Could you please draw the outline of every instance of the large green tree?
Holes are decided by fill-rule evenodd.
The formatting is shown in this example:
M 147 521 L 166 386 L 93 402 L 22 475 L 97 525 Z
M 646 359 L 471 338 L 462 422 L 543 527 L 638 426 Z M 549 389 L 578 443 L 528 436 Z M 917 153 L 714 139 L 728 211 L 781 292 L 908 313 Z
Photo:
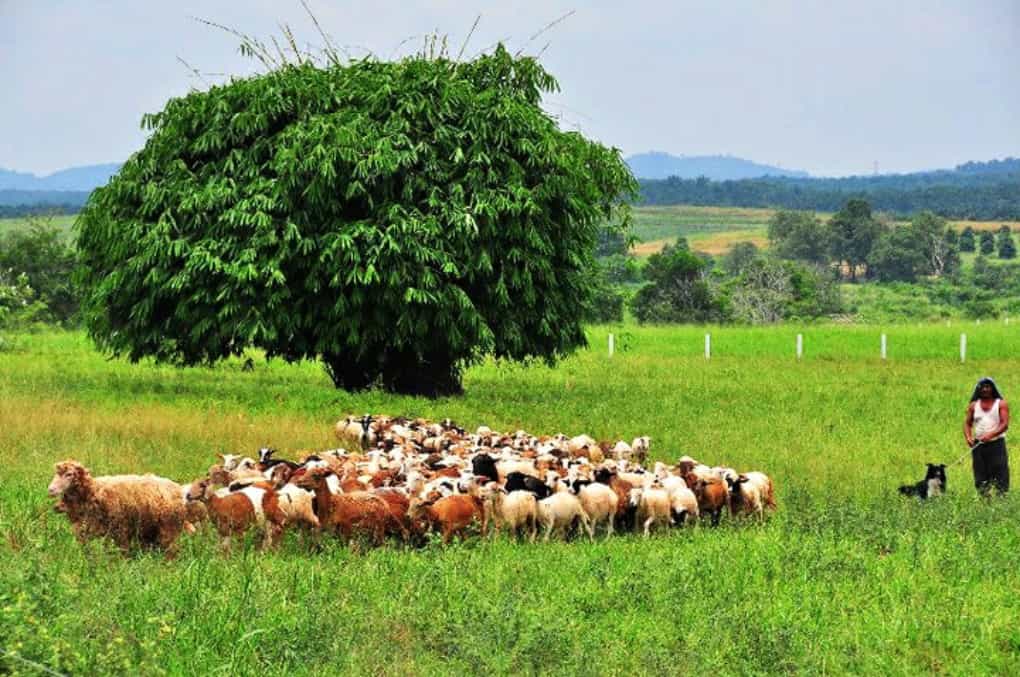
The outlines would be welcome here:
M 466 62 L 420 55 L 392 63 L 369 59 L 319 66 L 302 62 L 169 101 L 162 112 L 144 117 L 152 135 L 107 186 L 94 192 L 77 222 L 85 299 L 82 310 L 91 337 L 101 349 L 136 360 L 147 356 L 182 365 L 210 363 L 255 347 L 287 360 L 321 358 L 338 388 L 361 389 L 379 380 L 390 391 L 435 395 L 460 391 L 460 370 L 485 353 L 508 359 L 555 359 L 585 344 L 581 313 L 592 288 L 593 253 L 604 221 L 619 223 L 637 187 L 619 152 L 560 128 L 540 106 L 541 96 L 558 85 L 533 57 L 513 57 L 501 45 L 491 53 Z
M 833 215 L 828 224 L 830 252 L 835 260 L 845 263 L 852 281 L 856 281 L 858 267 L 866 263 L 872 247 L 882 231 L 882 227 L 873 216 L 870 204 L 864 199 L 854 198 L 847 201 L 841 209 Z

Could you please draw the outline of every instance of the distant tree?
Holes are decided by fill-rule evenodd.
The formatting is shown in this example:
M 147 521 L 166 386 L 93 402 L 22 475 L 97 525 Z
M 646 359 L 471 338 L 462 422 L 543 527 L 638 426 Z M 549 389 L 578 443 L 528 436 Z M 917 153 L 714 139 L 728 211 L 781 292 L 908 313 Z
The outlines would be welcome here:
M 723 268 L 729 275 L 739 275 L 759 254 L 759 249 L 753 242 L 745 241 L 735 243 L 730 251 L 723 258 Z
M 915 281 L 919 273 L 927 272 L 928 262 L 925 255 L 924 241 L 918 237 L 913 227 L 899 226 L 881 234 L 869 254 L 868 263 L 868 271 L 880 281 Z
M 38 301 L 46 309 L 40 314 L 39 319 L 52 322 L 65 323 L 75 318 L 79 307 L 78 289 L 71 283 L 77 260 L 75 251 L 59 228 L 51 223 L 50 219 L 39 217 L 29 217 L 29 227 L 24 229 L 13 229 L 0 236 L 0 269 L 12 270 L 16 274 L 24 274 Z
M 959 240 L 959 250 L 962 252 L 974 252 L 976 248 L 975 245 L 975 234 L 973 228 L 969 226 L 966 226 L 960 235 Z
M 851 281 L 856 281 L 858 267 L 865 264 L 872 247 L 881 232 L 881 225 L 872 215 L 871 207 L 867 201 L 859 198 L 853 198 L 846 202 L 842 208 L 830 219 L 828 226 L 830 252 L 835 260 L 845 263 L 849 270 Z
M 541 106 L 542 96 L 559 85 L 534 57 L 512 55 L 500 44 L 493 51 L 463 62 L 432 52 L 387 63 L 371 58 L 348 60 L 334 53 L 322 66 L 306 59 L 170 100 L 163 111 L 142 119 L 150 132 L 144 147 L 133 155 L 107 185 L 93 192 L 77 223 L 85 300 L 82 310 L 90 336 L 100 349 L 116 355 L 187 365 L 213 363 L 253 347 L 289 361 L 319 359 L 337 387 L 358 391 L 379 382 L 387 391 L 430 396 L 461 392 L 462 369 L 486 355 L 513 360 L 539 358 L 551 362 L 586 344 L 582 308 L 593 293 L 591 269 L 602 226 L 624 213 L 637 185 L 618 151 L 562 129 Z
M 786 210 L 779 210 L 770 218 L 768 226 L 768 235 L 770 242 L 770 250 L 780 258 L 822 263 L 828 262 L 828 235 L 824 226 L 813 212 Z
M 948 225 L 945 219 L 926 210 L 914 216 L 909 227 L 911 235 L 917 240 L 916 244 L 925 261 L 925 266 L 916 271 L 920 274 L 941 276 L 954 270 L 959 259 L 957 248 L 951 242 L 950 233 L 956 234 Z
M 729 306 L 733 319 L 752 324 L 762 324 L 775 322 L 794 317 L 811 318 L 838 312 L 842 305 L 838 285 L 831 271 L 815 265 L 779 259 L 768 256 L 760 256 L 749 263 L 731 285 Z
M 986 256 L 992 254 L 995 248 L 995 237 L 991 231 L 981 231 L 980 236 L 980 246 L 979 244 L 980 253 Z
M 668 245 L 660 252 L 650 256 L 645 268 L 645 275 L 649 282 L 637 292 L 631 302 L 631 308 L 637 320 L 642 323 L 703 322 L 722 319 L 723 313 L 721 301 L 714 294 L 708 282 L 709 262 L 690 251 L 686 241 L 682 238 L 674 245 Z
M 1009 226 L 1005 224 L 1002 224 L 996 233 L 999 235 L 1007 235 L 1007 236 L 1011 234 L 1011 230 Z
M 1013 238 L 1008 228 L 1004 231 L 1000 231 L 996 239 L 998 255 L 999 259 L 1012 259 L 1016 258 L 1017 252 L 1016 246 Z

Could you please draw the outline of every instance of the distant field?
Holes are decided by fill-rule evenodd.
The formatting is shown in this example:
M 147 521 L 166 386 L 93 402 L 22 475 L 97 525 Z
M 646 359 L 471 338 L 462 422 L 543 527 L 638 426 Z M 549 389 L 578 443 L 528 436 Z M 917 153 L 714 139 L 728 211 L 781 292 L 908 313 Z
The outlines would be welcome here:
M 59 215 L 61 216 L 21 217 L 0 219 L 0 235 L 12 230 L 28 228 L 32 222 L 38 223 L 49 224 L 57 227 L 70 237 L 71 229 L 76 217 L 75 215 Z
M 247 372 L 238 359 L 214 368 L 179 369 L 103 358 L 78 332 L 15 335 L 14 349 L 0 353 L 0 673 L 33 674 L 26 659 L 64 674 L 664 674 L 1020 674 L 1020 569 L 1020 491 L 987 503 L 976 498 L 966 463 L 949 467 L 949 495 L 925 504 L 898 496 L 896 485 L 921 479 L 925 462 L 952 462 L 964 454 L 959 425 L 976 377 L 991 373 L 1009 397 L 1020 390 L 1020 326 L 955 324 L 951 327 L 796 325 L 762 328 L 614 326 L 590 328 L 591 346 L 556 367 L 483 364 L 466 371 L 464 396 L 437 400 L 335 391 L 317 364 L 257 363 Z M 55 460 L 76 456 L 100 473 L 153 471 L 186 482 L 205 472 L 217 452 L 276 446 L 284 458 L 335 443 L 331 423 L 350 411 L 452 417 L 464 426 L 628 439 L 649 433 L 653 458 L 672 461 L 682 454 L 773 475 L 780 509 L 765 525 L 733 524 L 660 533 L 649 539 L 624 534 L 607 541 L 536 544 L 474 538 L 452 547 L 353 549 L 329 539 L 318 549 L 289 534 L 279 551 L 263 554 L 242 546 L 223 556 L 208 529 L 185 539 L 179 558 L 169 562 L 152 553 L 125 558 L 97 543 L 83 549 L 45 494 Z M 965 330 L 970 340 L 970 362 L 959 364 L 958 335 Z M 889 333 L 889 362 L 878 360 L 880 331 Z M 705 332 L 713 333 L 713 359 L 701 357 Z M 616 332 L 618 355 L 606 356 L 607 331 Z M 794 359 L 795 334 L 804 334 L 805 358 Z
M 674 242 L 678 237 L 686 237 L 694 250 L 713 255 L 726 254 L 737 242 L 750 241 L 762 248 L 767 247 L 767 223 L 776 210 L 768 209 L 712 207 L 677 205 L 673 206 L 635 207 L 633 214 L 633 233 L 641 240 L 631 250 L 635 255 L 643 257 L 661 250 L 666 244 Z M 949 223 L 959 230 L 969 226 L 976 230 L 996 230 L 1003 225 L 1008 225 L 1015 233 L 1020 233 L 1020 221 L 964 221 L 956 220 Z M 832 214 L 819 212 L 818 216 L 825 222 Z

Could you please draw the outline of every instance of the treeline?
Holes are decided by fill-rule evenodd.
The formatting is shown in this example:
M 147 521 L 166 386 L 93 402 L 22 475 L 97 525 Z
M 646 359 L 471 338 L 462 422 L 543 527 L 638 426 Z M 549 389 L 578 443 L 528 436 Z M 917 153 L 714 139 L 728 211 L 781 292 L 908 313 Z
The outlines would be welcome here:
M 1014 170 L 1009 162 L 1001 168 L 1007 171 L 993 171 L 964 165 L 957 171 L 902 175 L 829 179 L 810 179 L 774 177 L 731 181 L 714 181 L 704 178 L 686 180 L 674 177 L 664 180 L 640 180 L 640 202 L 646 205 L 690 204 L 713 206 L 766 207 L 802 210 L 836 211 L 850 198 L 866 199 L 876 210 L 902 215 L 928 210 L 949 218 L 986 220 L 1001 219 L 1020 219 L 1020 169 Z
M 41 216 L 72 215 L 80 212 L 80 205 L 67 203 L 63 204 L 32 204 L 10 205 L 0 205 L 0 218 L 15 218 Z

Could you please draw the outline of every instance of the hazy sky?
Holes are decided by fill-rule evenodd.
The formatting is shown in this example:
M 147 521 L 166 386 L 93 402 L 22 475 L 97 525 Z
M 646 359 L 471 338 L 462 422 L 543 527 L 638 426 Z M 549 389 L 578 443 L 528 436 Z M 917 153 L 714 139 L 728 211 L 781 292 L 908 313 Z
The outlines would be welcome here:
M 629 154 L 654 149 L 681 155 L 728 154 L 823 175 L 871 173 L 875 162 L 882 173 L 946 167 L 965 161 L 1020 155 L 1020 0 L 807 0 L 572 2 L 553 0 L 512 2 L 385 0 L 362 2 L 308 0 L 326 30 L 356 55 L 368 49 L 384 59 L 420 49 L 423 32 L 448 33 L 455 54 L 479 13 L 482 18 L 465 51 L 470 55 L 501 40 L 534 54 L 550 43 L 541 60 L 560 81 L 562 92 L 548 98 L 547 109 L 563 122 Z M 303 41 L 322 43 L 297 0 L 108 0 L 0 0 L 0 167 L 43 174 L 68 166 L 123 160 L 145 142 L 138 124 L 143 113 L 160 110 L 167 99 L 203 85 L 177 59 L 178 55 L 203 72 L 243 75 L 256 69 L 238 54 L 236 38 L 193 21 L 196 15 L 260 37 L 278 34 L 277 21 L 288 22 Z M 577 12 L 530 43 L 530 36 L 572 8 Z

